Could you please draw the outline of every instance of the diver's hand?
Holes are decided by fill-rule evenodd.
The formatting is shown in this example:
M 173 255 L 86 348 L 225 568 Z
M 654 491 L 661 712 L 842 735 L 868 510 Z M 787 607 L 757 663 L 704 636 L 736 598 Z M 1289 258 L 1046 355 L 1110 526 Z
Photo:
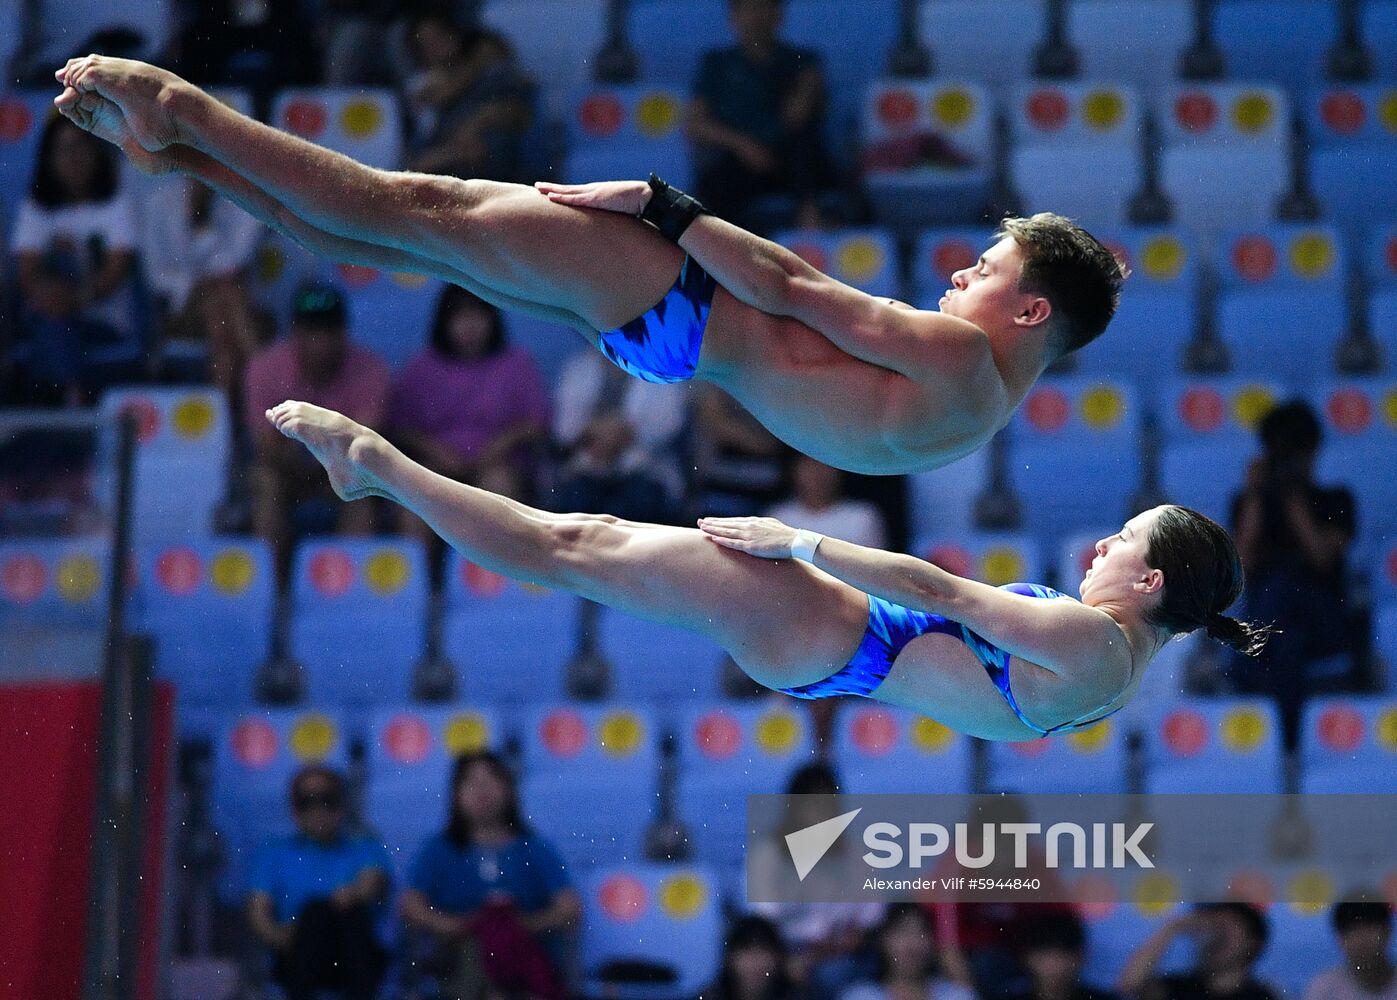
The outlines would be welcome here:
M 766 559 L 790 559 L 798 531 L 773 518 L 765 517 L 736 517 L 732 518 L 701 518 L 698 522 L 699 528 L 714 542 L 725 547 Z

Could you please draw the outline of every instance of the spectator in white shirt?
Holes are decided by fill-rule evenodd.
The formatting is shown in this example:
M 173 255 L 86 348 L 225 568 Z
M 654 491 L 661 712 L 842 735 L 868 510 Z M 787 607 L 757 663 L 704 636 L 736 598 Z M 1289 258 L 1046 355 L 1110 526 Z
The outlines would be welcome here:
M 1344 955 L 1343 963 L 1318 975 L 1310 984 L 1305 994 L 1305 1000 L 1397 1000 L 1397 969 L 1388 954 L 1392 928 L 1392 906 L 1370 894 L 1353 897 L 1338 904 L 1332 909 L 1331 922 Z

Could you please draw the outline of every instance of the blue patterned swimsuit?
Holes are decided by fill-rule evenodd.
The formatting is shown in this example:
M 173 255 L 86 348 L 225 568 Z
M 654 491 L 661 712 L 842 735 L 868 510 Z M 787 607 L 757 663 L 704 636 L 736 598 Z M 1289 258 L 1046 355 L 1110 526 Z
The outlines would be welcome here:
M 1096 723 L 1106 715 L 1087 717 L 1045 729 L 1027 719 L 1015 700 L 1010 683 L 1010 654 L 963 625 L 939 615 L 913 610 L 868 594 L 869 621 L 861 644 L 848 664 L 830 677 L 801 687 L 782 689 L 782 693 L 805 699 L 816 699 L 840 695 L 871 696 L 888 674 L 898 654 L 916 637 L 930 633 L 950 635 L 964 642 L 984 667 L 1009 707 L 1024 724 L 1043 736 Z M 1071 597 L 1038 584 L 1014 583 L 999 588 L 1020 595 L 1045 599 Z
M 616 329 L 599 332 L 598 347 L 613 364 L 635 377 L 651 383 L 672 383 L 692 379 L 698 364 L 704 332 L 717 282 L 695 261 L 686 255 L 677 280 L 661 301 L 644 314 Z

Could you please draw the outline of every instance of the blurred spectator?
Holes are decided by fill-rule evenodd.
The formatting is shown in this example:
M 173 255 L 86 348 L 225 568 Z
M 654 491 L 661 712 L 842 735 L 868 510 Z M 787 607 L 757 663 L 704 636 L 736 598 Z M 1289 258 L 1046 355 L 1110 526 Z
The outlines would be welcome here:
M 777 40 L 784 16 L 785 0 L 729 0 L 729 16 L 738 44 L 704 53 L 689 109 L 688 134 L 697 148 L 697 195 L 713 212 L 747 228 L 769 228 L 751 216 L 755 201 L 762 196 L 782 195 L 794 202 L 794 215 L 803 226 L 818 225 L 817 196 L 832 185 L 832 170 L 824 142 L 825 84 L 819 57 L 814 51 L 789 47 Z M 778 224 L 789 225 L 792 214 L 788 210 Z
M 1331 922 L 1344 957 L 1341 964 L 1320 974 L 1312 980 L 1305 994 L 1305 1000 L 1397 1000 L 1397 969 L 1388 953 L 1391 940 L 1392 922 L 1392 905 L 1372 895 L 1354 897 L 1337 904 L 1331 912 Z
M 283 437 L 267 422 L 264 411 L 289 398 L 335 409 L 368 426 L 381 425 L 386 414 L 390 375 L 387 364 L 369 349 L 348 340 L 346 308 L 341 292 L 332 285 L 312 282 L 298 289 L 293 298 L 290 334 L 261 349 L 249 362 L 244 389 L 244 420 L 254 447 L 253 492 L 253 522 L 255 532 L 274 546 L 284 567 L 290 544 L 291 516 L 307 513 L 301 506 L 309 502 L 320 509 L 308 513 L 335 518 L 336 529 L 345 534 L 363 534 L 372 530 L 374 509 L 368 502 L 342 503 L 335 498 L 321 467 L 304 447 Z
M 846 499 L 843 492 L 844 473 L 805 455 L 796 455 L 793 469 L 793 496 L 770 509 L 767 514 L 790 525 L 806 528 L 821 534 L 862 545 L 877 548 L 885 547 L 886 535 L 881 515 L 870 502 Z
M 411 21 L 409 43 L 417 72 L 408 82 L 408 102 L 413 135 L 408 162 L 409 169 L 461 177 L 512 181 L 521 179 L 522 138 L 532 120 L 534 89 L 519 67 L 509 44 L 501 35 L 482 29 L 465 29 L 443 12 L 421 13 Z
M 390 0 L 321 0 L 317 22 L 323 57 L 323 83 L 330 87 L 394 86 L 402 76 L 407 60 L 403 42 L 404 26 L 399 18 L 400 5 Z
M 788 449 L 730 396 L 710 383 L 695 386 L 695 425 L 693 431 L 694 486 L 700 511 L 706 516 L 743 516 L 757 513 L 773 504 L 781 494 L 784 480 L 784 461 Z
M 624 519 L 651 522 L 672 522 L 684 489 L 677 457 L 678 442 L 686 425 L 688 389 L 681 385 L 658 385 L 631 378 L 591 349 L 575 354 L 564 366 L 558 389 L 553 428 L 554 443 L 562 450 L 562 464 L 552 505 L 559 510 L 608 512 Z
M 446 830 L 425 842 L 411 867 L 400 910 L 406 925 L 432 934 L 436 948 L 428 967 L 440 976 L 444 996 L 450 1000 L 479 997 L 488 989 L 549 1000 L 565 995 L 561 972 L 562 940 L 555 936 L 578 921 L 582 905 L 554 848 L 527 828 L 521 817 L 514 776 L 500 758 L 488 752 L 461 756 L 451 778 L 450 817 Z
M 1248 617 L 1277 625 L 1278 630 L 1258 657 L 1234 656 L 1231 672 L 1239 692 L 1271 695 L 1278 704 L 1288 750 L 1297 746 L 1301 710 L 1307 695 L 1325 680 L 1315 674 L 1315 665 L 1350 649 L 1349 610 L 1346 580 L 1346 555 L 1356 533 L 1355 500 L 1347 488 L 1316 485 L 1313 474 L 1322 438 L 1321 424 L 1308 404 L 1298 400 L 1278 405 L 1260 422 L 1259 435 L 1263 453 L 1250 464 L 1245 489 L 1232 500 L 1234 535 L 1246 574 L 1245 603 Z
M 185 0 L 181 28 L 174 45 L 171 69 L 198 85 L 227 85 L 251 88 L 263 99 L 282 86 L 315 84 L 321 62 L 313 44 L 313 33 L 303 14 L 302 4 L 267 0 Z
M 167 338 L 202 343 L 207 351 L 210 377 L 227 395 L 231 404 L 237 401 L 243 369 L 259 345 L 257 320 L 244 278 L 264 229 L 256 220 L 200 182 L 190 179 L 171 179 L 156 186 L 145 207 L 143 252 L 146 278 L 164 311 Z
M 37 405 L 88 403 L 106 385 L 141 378 L 145 349 L 133 315 L 136 218 L 131 200 L 118 190 L 119 176 L 112 147 L 59 116 L 52 116 L 43 129 L 30 195 L 21 202 L 11 236 L 19 296 L 19 335 L 7 400 Z
M 940 948 L 942 962 L 938 962 L 938 950 L 930 915 L 916 903 L 896 903 L 890 905 L 883 922 L 876 932 L 878 952 L 878 968 L 875 978 L 852 986 L 842 995 L 844 1000 L 975 1000 L 975 994 L 969 985 L 968 971 L 953 948 Z M 953 975 L 961 981 L 954 981 L 945 975 Z
M 1115 994 L 1085 986 L 1081 981 L 1086 947 L 1086 932 L 1080 919 L 1074 912 L 1042 912 L 1023 923 L 1018 941 L 1019 959 L 1031 979 L 1031 987 L 1027 990 L 1013 995 L 1013 1000 L 1113 1000 Z
M 1117 985 L 1120 993 L 1134 1000 L 1277 1000 L 1277 995 L 1254 977 L 1254 969 L 1267 944 L 1270 929 L 1263 912 L 1251 905 L 1240 901 L 1199 905 L 1193 912 L 1167 921 L 1131 955 Z M 1163 955 L 1181 933 L 1198 939 L 1198 960 L 1196 968 L 1185 973 L 1157 976 L 1155 971 Z
M 701 994 L 699 1000 L 791 1000 L 798 995 L 794 984 L 786 971 L 786 947 L 776 926 L 762 917 L 746 916 L 738 919 L 732 924 L 725 939 L 721 967 L 718 977 L 712 986 Z
M 391 860 L 384 846 L 371 838 L 346 832 L 347 799 L 344 779 L 338 772 L 320 765 L 302 769 L 291 782 L 291 801 L 297 834 L 267 843 L 257 852 L 250 875 L 247 915 L 252 932 L 275 954 L 273 974 L 289 1000 L 309 1000 L 318 989 L 335 989 L 348 998 L 374 998 L 388 961 L 375 930 L 378 906 L 386 897 Z
M 429 346 L 412 358 L 396 379 L 388 419 L 396 442 L 410 455 L 444 476 L 517 498 L 526 494 L 538 447 L 547 435 L 549 406 L 542 380 L 528 351 L 508 344 L 499 310 L 459 286 L 447 285 L 438 299 Z M 419 519 L 404 510 L 404 531 L 424 540 L 435 536 Z
M 875 977 L 878 968 L 876 952 L 865 944 L 870 930 L 884 918 L 885 905 L 877 902 L 791 903 L 752 903 L 751 912 L 772 921 L 791 950 L 787 967 L 791 979 L 801 986 L 804 997 L 837 999 L 854 981 Z M 787 863 L 787 849 L 780 833 L 804 828 L 829 817 L 834 810 L 827 800 L 805 797 L 838 795 L 838 777 L 828 763 L 816 762 L 800 767 L 789 781 L 784 793 L 802 798 L 787 799 L 787 814 L 774 836 L 756 843 L 751 850 L 748 876 L 758 880 L 763 873 L 774 873 Z M 822 862 L 809 872 L 802 884 L 814 886 L 825 884 L 829 893 L 838 893 L 850 875 L 844 865 L 857 860 L 841 838 L 835 842 Z M 763 889 L 755 883 L 753 895 L 774 895 L 775 886 Z

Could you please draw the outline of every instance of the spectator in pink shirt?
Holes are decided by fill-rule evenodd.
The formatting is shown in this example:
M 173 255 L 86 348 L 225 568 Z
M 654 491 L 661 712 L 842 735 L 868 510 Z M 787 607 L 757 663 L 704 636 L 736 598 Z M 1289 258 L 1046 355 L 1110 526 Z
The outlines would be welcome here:
M 340 291 L 332 285 L 311 282 L 294 293 L 290 334 L 261 349 L 249 362 L 245 380 L 245 421 L 254 449 L 252 509 L 255 532 L 272 544 L 284 569 L 288 555 L 293 513 L 300 522 L 308 504 L 321 505 L 337 517 L 336 530 L 344 534 L 365 534 L 373 530 L 373 501 L 338 505 L 316 463 L 305 450 L 279 434 L 264 417 L 265 410 L 287 399 L 311 402 L 325 407 L 342 408 L 356 420 L 382 420 L 386 414 L 390 376 L 387 364 L 373 352 L 348 340 L 345 304 Z
M 500 314 L 494 307 L 456 285 L 446 286 L 438 303 L 429 346 L 409 361 L 394 385 L 389 418 L 392 438 L 404 451 L 441 475 L 505 495 L 519 497 L 528 491 L 537 448 L 544 441 L 550 419 L 548 399 L 539 373 L 527 350 L 507 344 Z M 435 535 L 416 517 L 404 511 L 403 532 L 435 541 Z

